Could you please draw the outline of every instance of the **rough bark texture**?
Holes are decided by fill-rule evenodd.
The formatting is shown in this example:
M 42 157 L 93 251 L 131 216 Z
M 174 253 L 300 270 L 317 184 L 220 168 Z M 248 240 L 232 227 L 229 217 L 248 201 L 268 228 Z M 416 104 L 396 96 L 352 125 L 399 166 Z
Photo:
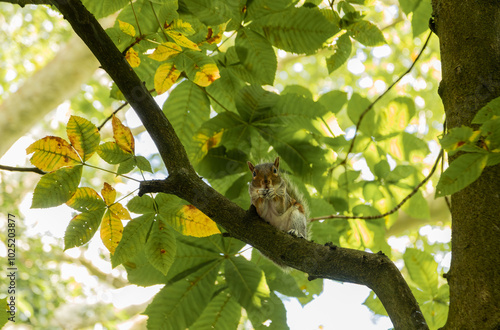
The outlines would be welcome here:
M 426 323 L 411 291 L 396 266 L 384 254 L 374 254 L 356 250 L 325 246 L 293 237 L 275 229 L 260 219 L 255 210 L 245 211 L 208 186 L 196 173 L 189 162 L 185 150 L 166 117 L 122 55 L 95 19 L 78 0 L 51 0 L 98 59 L 103 67 L 116 83 L 136 112 L 154 141 L 170 175 L 166 180 L 143 182 L 140 193 L 153 192 L 164 192 L 174 194 L 190 202 L 227 230 L 229 234 L 255 247 L 270 258 L 308 273 L 313 278 L 321 277 L 365 285 L 373 289 L 384 305 L 396 329 L 427 329 Z
M 447 276 L 450 287 L 450 311 L 445 329 L 500 329 L 500 165 L 486 169 L 478 180 L 466 188 L 452 196 L 452 257 L 450 271 Z M 440 87 L 440 93 L 443 101 L 449 128 L 463 126 L 472 126 L 471 121 L 479 109 L 491 100 L 500 96 L 500 0 L 433 0 L 433 6 L 436 28 L 440 41 L 443 77 Z M 451 163 L 455 157 L 450 157 Z

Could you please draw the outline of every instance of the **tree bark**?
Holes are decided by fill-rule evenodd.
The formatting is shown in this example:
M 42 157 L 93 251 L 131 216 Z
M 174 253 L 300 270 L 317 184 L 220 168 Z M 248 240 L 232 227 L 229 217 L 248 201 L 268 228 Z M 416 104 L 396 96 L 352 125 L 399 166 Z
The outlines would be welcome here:
M 450 309 L 445 329 L 500 329 L 500 264 L 499 260 L 500 226 L 500 164 L 492 167 L 487 167 L 479 179 L 468 187 L 452 195 L 452 254 L 451 267 L 447 277 L 450 287 Z M 432 0 L 435 28 L 440 40 L 442 67 L 442 81 L 439 89 L 445 109 L 448 127 L 470 126 L 477 129 L 471 122 L 478 110 L 487 103 L 500 95 L 500 2 L 496 0 Z M 449 161 L 453 162 L 456 157 L 450 157 Z

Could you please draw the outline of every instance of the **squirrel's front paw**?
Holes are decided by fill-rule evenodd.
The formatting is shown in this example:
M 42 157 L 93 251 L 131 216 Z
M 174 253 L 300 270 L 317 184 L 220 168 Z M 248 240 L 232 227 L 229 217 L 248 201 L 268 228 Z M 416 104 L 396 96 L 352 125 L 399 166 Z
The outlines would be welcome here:
M 292 229 L 288 231 L 288 235 L 289 234 L 296 237 L 301 238 L 305 238 L 299 231 L 295 229 Z
M 267 198 L 271 199 L 275 197 L 276 195 L 275 189 L 273 188 L 269 188 L 267 194 Z

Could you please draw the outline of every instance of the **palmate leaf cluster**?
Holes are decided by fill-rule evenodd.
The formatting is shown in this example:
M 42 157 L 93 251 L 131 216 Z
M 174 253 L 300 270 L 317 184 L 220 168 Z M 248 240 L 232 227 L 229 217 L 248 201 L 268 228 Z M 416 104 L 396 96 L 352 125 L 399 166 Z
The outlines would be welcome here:
M 106 31 L 147 87 L 157 94 L 169 92 L 163 110 L 183 144 L 195 169 L 210 185 L 245 209 L 250 205 L 247 184 L 251 177 L 246 161 L 259 162 L 281 157 L 282 167 L 307 200 L 313 217 L 335 214 L 361 216 L 380 215 L 392 209 L 422 181 L 423 160 L 429 153 L 428 143 L 407 128 L 415 120 L 417 112 L 414 100 L 403 91 L 364 114 L 372 101 L 364 94 L 331 89 L 318 96 L 304 86 L 286 86 L 280 94 L 272 87 L 279 65 L 277 49 L 302 56 L 323 53 L 321 65 L 331 74 L 343 66 L 356 49 L 384 45 L 386 38 L 377 25 L 364 15 L 369 1 L 339 1 L 332 7 L 317 1 L 280 0 L 276 1 L 172 0 L 102 1 L 84 0 L 84 4 L 98 18 L 121 10 L 114 26 Z M 110 252 L 113 267 L 124 265 L 130 282 L 141 286 L 166 284 L 145 311 L 150 329 L 177 329 L 234 329 L 242 319 L 242 307 L 254 328 L 287 328 L 285 308 L 276 293 L 298 298 L 304 305 L 323 290 L 321 280 L 307 281 L 306 275 L 297 272 L 285 273 L 254 250 L 247 259 L 241 255 L 245 245 L 236 239 L 223 237 L 215 224 L 200 211 L 176 197 L 163 195 L 135 197 L 125 206 L 120 204 L 112 187 L 104 183 L 100 194 L 91 188 L 78 186 L 85 166 L 92 155 L 97 154 L 110 165 L 119 165 L 115 173 L 123 175 L 135 169 L 150 171 L 147 159 L 135 155 L 134 136 L 117 119 L 113 120 L 114 140 L 102 143 L 94 126 L 82 118 L 73 117 L 68 124 L 68 141 L 57 137 L 48 137 L 36 142 L 27 152 L 35 152 L 32 161 L 38 167 L 51 172 L 43 176 L 35 191 L 33 207 L 49 207 L 65 203 L 80 212 L 70 223 L 65 236 L 65 248 L 84 245 L 101 227 L 101 238 Z M 385 239 L 386 230 L 397 220 L 397 212 L 376 220 L 359 219 L 315 221 L 312 225 L 313 239 L 321 243 L 329 241 L 341 246 L 392 253 Z M 446 288 L 424 274 L 437 273 L 428 253 L 409 250 L 403 259 L 416 291 L 428 294 L 421 297 L 426 317 L 440 312 L 436 325 L 443 321 L 440 308 L 447 305 Z M 428 8 L 422 1 L 400 2 L 404 13 L 411 16 L 414 36 L 426 31 L 419 22 Z M 401 209 L 406 213 L 418 219 L 429 218 L 429 207 L 421 192 L 417 192 Z M 352 158 L 364 160 L 371 179 L 354 168 Z M 372 294 L 365 303 L 375 312 L 383 314 L 380 304 Z M 356 127 L 356 143 L 351 147 L 352 139 L 344 133 Z M 124 98 L 114 85 L 110 95 L 118 100 Z M 341 132 L 332 132 L 331 122 L 337 122 Z

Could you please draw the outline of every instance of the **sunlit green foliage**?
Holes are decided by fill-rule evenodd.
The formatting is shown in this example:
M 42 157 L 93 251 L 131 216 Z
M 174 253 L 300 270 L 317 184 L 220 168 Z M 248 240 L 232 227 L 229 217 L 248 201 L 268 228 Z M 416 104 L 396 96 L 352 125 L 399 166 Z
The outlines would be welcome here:
M 412 247 L 402 255 L 390 249 L 387 231 L 404 215 L 428 222 L 431 212 L 425 196 L 433 192 L 430 186 L 416 192 L 397 212 L 391 211 L 425 179 L 440 149 L 438 138 L 446 149 L 467 151 L 462 162 L 446 170 L 436 195 L 447 195 L 475 180 L 485 166 L 498 163 L 498 107 L 495 103 L 475 117 L 480 131 L 459 128 L 442 137 L 443 115 L 437 89 L 440 74 L 436 39 L 432 37 L 414 69 L 375 104 L 376 99 L 410 67 L 424 46 L 430 9 L 428 1 L 319 1 L 140 0 L 135 2 L 85 0 L 84 4 L 98 19 L 120 10 L 114 26 L 106 31 L 152 93 L 168 95 L 162 108 L 183 144 L 195 169 L 210 185 L 245 209 L 249 207 L 247 159 L 256 162 L 281 156 L 283 169 L 306 198 L 311 209 L 313 240 L 320 243 L 330 242 L 343 247 L 383 252 L 396 260 L 403 260 L 405 274 L 431 328 L 441 327 L 446 319 L 448 300 L 447 286 L 439 280 L 436 248 L 414 233 L 410 234 Z M 218 234 L 219 230 L 204 214 L 174 196 L 134 197 L 127 205 L 133 219 L 123 223 L 129 211 L 115 203 L 116 192 L 96 192 L 85 173 L 94 173 L 95 153 L 106 162 L 106 170 L 121 175 L 134 171 L 165 171 L 152 160 L 136 155 L 131 131 L 113 122 L 114 141 L 100 137 L 93 123 L 73 119 L 67 124 L 68 136 L 74 163 L 51 168 L 54 158 L 66 160 L 67 153 L 54 152 L 50 143 L 37 142 L 38 168 L 45 161 L 46 171 L 54 171 L 43 176 L 34 192 L 33 207 L 48 207 L 66 203 L 78 211 L 66 230 L 65 249 L 86 244 L 101 226 L 101 237 L 111 253 L 111 264 L 126 268 L 129 282 L 142 286 L 165 284 L 145 311 L 150 329 L 203 329 L 209 325 L 219 329 L 232 329 L 244 319 L 259 330 L 268 319 L 274 328 L 287 328 L 285 308 L 276 293 L 297 298 L 305 305 L 323 290 L 322 280 L 307 281 L 306 275 L 298 272 L 286 273 L 254 250 L 249 260 L 242 255 L 244 243 Z M 98 120 L 109 113 L 112 100 L 123 101 L 123 96 L 114 85 L 110 91 L 96 84 L 71 102 L 89 119 L 99 111 Z M 386 313 L 373 293 L 364 303 L 376 314 Z M 319 219 L 328 215 L 355 216 L 359 219 Z M 378 220 L 362 218 L 383 215 Z M 450 247 L 439 246 L 441 254 Z

